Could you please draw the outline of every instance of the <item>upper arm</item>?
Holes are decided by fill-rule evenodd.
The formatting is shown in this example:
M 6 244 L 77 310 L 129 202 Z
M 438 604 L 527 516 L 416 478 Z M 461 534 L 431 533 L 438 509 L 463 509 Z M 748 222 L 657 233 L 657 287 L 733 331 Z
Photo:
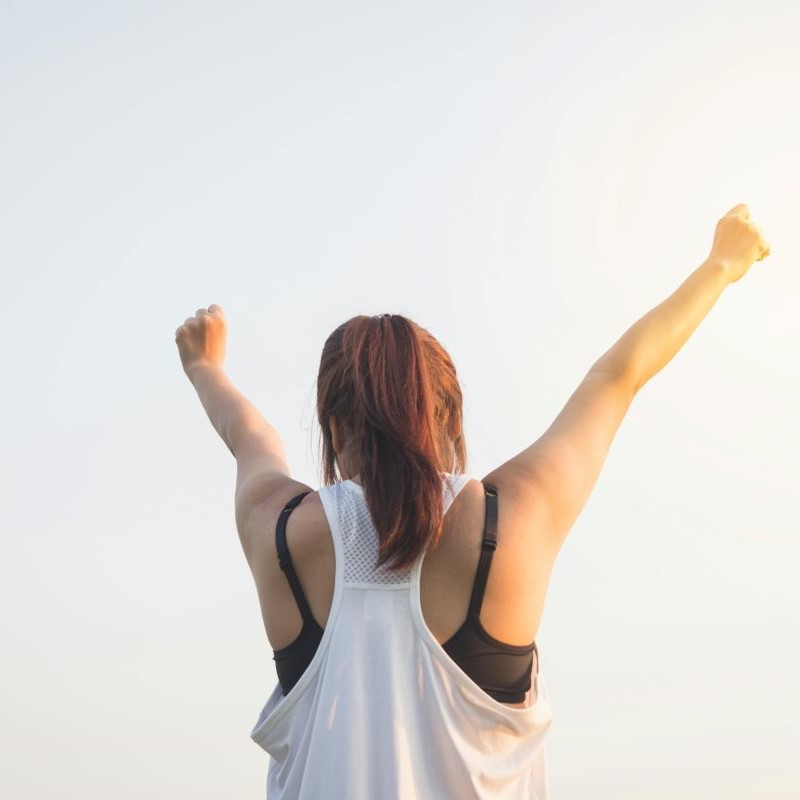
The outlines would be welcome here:
M 237 530 L 248 560 L 252 557 L 262 542 L 263 536 L 269 533 L 262 530 L 263 520 L 274 506 L 285 504 L 290 499 L 303 491 L 311 491 L 311 487 L 293 478 L 290 473 L 282 443 L 276 430 L 266 423 L 262 425 L 236 431 L 234 453 L 237 465 L 237 476 L 235 492 L 235 515 Z
M 613 440 L 635 394 L 633 383 L 624 377 L 593 368 L 586 375 L 551 425 L 539 439 L 486 476 L 483 480 L 513 486 L 516 494 L 537 507 L 549 545 L 557 552 L 584 506 L 596 482 Z

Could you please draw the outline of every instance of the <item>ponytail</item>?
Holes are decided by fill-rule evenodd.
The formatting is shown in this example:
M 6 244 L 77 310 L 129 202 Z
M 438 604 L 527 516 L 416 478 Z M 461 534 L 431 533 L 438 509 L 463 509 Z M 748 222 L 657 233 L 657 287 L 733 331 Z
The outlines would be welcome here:
M 318 381 L 318 415 L 323 434 L 324 483 L 335 483 L 334 455 L 329 422 L 331 415 L 344 424 L 354 438 L 350 443 L 367 503 L 379 537 L 378 566 L 385 564 L 394 571 L 410 566 L 429 545 L 436 547 L 443 529 L 443 473 L 465 471 L 466 453 L 462 430 L 462 397 L 454 366 L 446 351 L 427 331 L 400 314 L 383 314 L 371 317 L 362 315 L 352 318 L 335 330 L 324 346 Z

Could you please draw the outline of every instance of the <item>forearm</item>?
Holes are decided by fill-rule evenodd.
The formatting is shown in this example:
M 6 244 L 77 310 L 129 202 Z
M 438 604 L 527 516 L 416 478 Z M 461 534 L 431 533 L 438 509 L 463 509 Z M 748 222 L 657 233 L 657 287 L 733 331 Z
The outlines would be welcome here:
M 235 445 L 240 432 L 249 426 L 267 426 L 268 424 L 258 410 L 234 385 L 222 367 L 216 365 L 198 364 L 190 369 L 187 373 L 212 424 L 231 452 L 235 457 Z
M 724 263 L 714 260 L 706 260 L 666 299 L 647 313 L 625 332 L 621 338 L 599 359 L 595 366 L 607 370 L 616 375 L 623 375 L 632 382 L 632 387 L 635 393 L 666 365 L 682 347 L 718 299 L 729 282 Z

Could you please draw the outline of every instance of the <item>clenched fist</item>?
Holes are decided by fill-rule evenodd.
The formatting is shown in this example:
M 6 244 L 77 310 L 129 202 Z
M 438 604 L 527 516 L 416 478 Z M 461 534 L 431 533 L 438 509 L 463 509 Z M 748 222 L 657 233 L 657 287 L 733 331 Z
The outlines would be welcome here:
M 740 280 L 754 262 L 761 260 L 770 254 L 770 248 L 759 228 L 749 218 L 749 207 L 745 204 L 738 204 L 717 222 L 713 243 L 709 259 L 725 263 L 730 283 Z
M 190 371 L 200 364 L 212 364 L 221 366 L 224 360 L 227 332 L 227 324 L 223 310 L 219 305 L 213 304 L 206 308 L 199 308 L 194 317 L 188 317 L 183 324 L 176 329 L 175 338 L 182 364 L 187 376 L 191 378 Z

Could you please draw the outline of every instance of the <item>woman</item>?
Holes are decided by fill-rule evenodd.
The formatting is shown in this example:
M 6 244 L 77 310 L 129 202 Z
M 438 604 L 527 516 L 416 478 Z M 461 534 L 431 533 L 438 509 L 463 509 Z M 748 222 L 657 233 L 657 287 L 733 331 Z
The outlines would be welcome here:
M 452 360 L 430 333 L 401 315 L 356 316 L 339 326 L 324 344 L 318 377 L 317 412 L 322 434 L 325 485 L 316 490 L 292 478 L 278 433 L 233 386 L 222 369 L 227 323 L 219 305 L 200 310 L 177 329 L 176 339 L 183 365 L 211 421 L 237 460 L 236 525 L 254 579 L 279 678 L 250 735 L 270 756 L 267 786 L 269 800 L 284 798 L 460 798 L 546 798 L 545 739 L 552 717 L 535 642 L 552 567 L 563 542 L 595 484 L 616 431 L 638 390 L 671 360 L 729 284 L 738 280 L 770 250 L 743 203 L 718 220 L 710 255 L 673 294 L 638 321 L 595 362 L 554 422 L 537 441 L 477 481 L 465 474 L 466 452 L 462 431 L 462 397 Z

